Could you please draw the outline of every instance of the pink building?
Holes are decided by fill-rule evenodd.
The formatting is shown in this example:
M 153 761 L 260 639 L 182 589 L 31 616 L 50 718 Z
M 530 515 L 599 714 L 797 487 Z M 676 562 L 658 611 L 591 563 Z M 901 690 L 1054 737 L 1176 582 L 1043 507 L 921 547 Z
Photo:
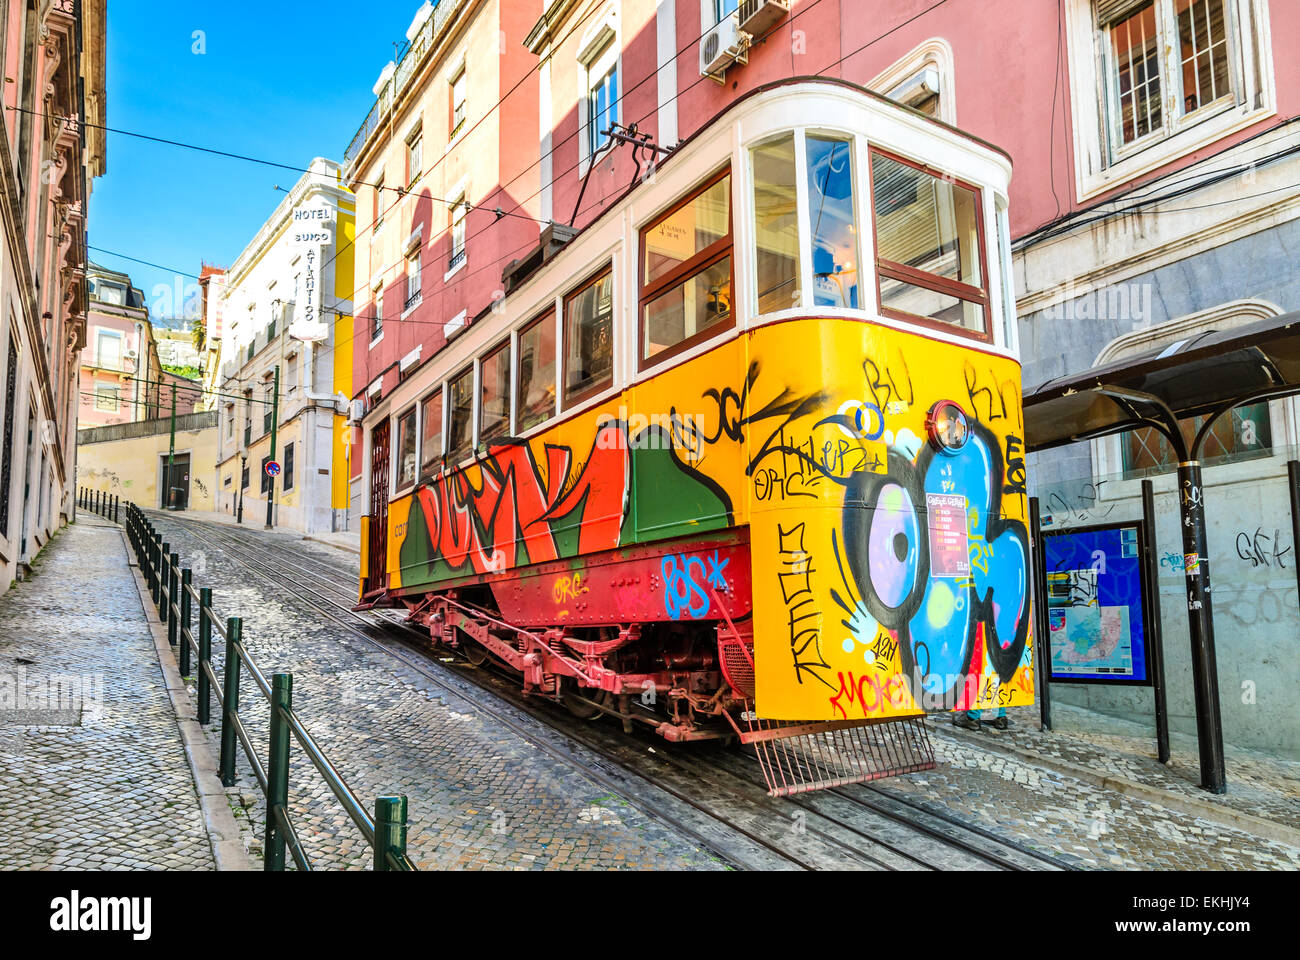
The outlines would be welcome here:
M 101 426 L 156 418 L 159 414 L 159 384 L 162 374 L 147 308 L 140 289 L 132 287 L 129 276 L 92 264 L 88 272 L 90 301 L 86 347 L 82 354 L 78 421 L 80 427 Z
M 423 4 L 407 32 L 409 44 L 397 62 L 386 65 L 374 89 L 379 99 L 344 155 L 345 175 L 356 196 L 355 291 L 356 317 L 351 346 L 357 395 L 379 396 L 397 384 L 404 372 L 426 360 L 502 296 L 501 265 L 535 247 L 542 223 L 538 190 L 538 78 L 535 59 L 522 44 L 525 31 L 542 9 L 540 0 Z M 353 477 L 360 476 L 361 458 L 352 459 Z

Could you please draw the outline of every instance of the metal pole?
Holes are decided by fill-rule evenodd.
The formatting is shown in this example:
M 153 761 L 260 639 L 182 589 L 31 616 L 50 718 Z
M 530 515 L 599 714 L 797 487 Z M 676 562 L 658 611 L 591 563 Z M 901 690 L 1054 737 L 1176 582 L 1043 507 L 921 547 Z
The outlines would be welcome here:
M 1211 585 L 1206 543 L 1201 465 L 1197 460 L 1179 464 L 1178 483 L 1184 552 L 1184 573 L 1186 582 L 1202 788 L 1216 794 L 1226 793 L 1226 778 L 1211 602 Z
M 176 385 L 172 382 L 170 421 L 170 432 L 167 477 L 167 488 L 163 506 L 169 506 L 172 496 L 172 486 L 174 482 L 174 454 L 176 419 Z
M 1170 748 L 1164 666 L 1161 609 L 1159 591 L 1159 578 L 1160 568 L 1156 545 L 1154 490 L 1152 480 L 1142 480 L 1142 498 L 1144 526 L 1144 542 L 1142 546 L 1148 589 L 1147 604 L 1149 616 L 1146 625 L 1146 639 L 1153 691 L 1157 734 L 1158 758 L 1161 763 L 1169 763 Z
M 166 592 L 170 589 L 170 577 L 168 569 L 168 564 L 170 557 L 170 542 L 164 542 L 160 545 L 159 560 L 159 592 L 158 603 L 160 616 L 165 625 L 168 619 L 167 612 L 167 603 L 170 599 L 170 595 Z
M 390 870 L 387 854 L 391 852 L 399 858 L 405 854 L 407 841 L 407 796 L 378 797 L 375 802 L 374 829 L 374 870 L 378 872 L 386 872 Z
M 279 872 L 285 869 L 285 835 L 276 812 L 283 813 L 288 797 L 290 731 L 286 716 L 292 706 L 292 675 L 284 673 L 275 673 L 272 678 L 272 686 L 267 777 L 268 784 L 264 854 L 264 870 Z
M 1040 730 L 1051 731 L 1050 672 L 1050 633 L 1045 572 L 1046 568 L 1044 541 L 1041 530 L 1039 499 L 1034 496 L 1029 503 L 1032 543 L 1031 556 L 1033 563 L 1032 576 L 1033 618 L 1037 656 L 1038 691 L 1040 710 Z
M 247 464 L 247 455 L 241 456 L 241 470 L 240 475 L 241 483 L 241 487 L 239 491 L 237 517 L 237 523 L 242 524 L 243 509 L 245 496 L 244 491 L 246 489 L 243 484 L 243 477 Z
M 167 612 L 168 636 L 169 643 L 173 648 L 178 644 L 179 608 L 178 598 L 179 558 L 178 553 L 173 552 L 169 554 L 168 565 L 168 589 Z
M 270 461 L 275 461 L 276 455 L 278 420 L 278 397 L 280 386 L 280 365 L 276 365 L 274 373 L 270 449 Z M 273 529 L 273 509 L 275 490 L 275 477 L 268 477 L 266 529 Z
M 242 620 L 238 618 L 228 618 L 225 651 L 223 697 L 223 716 L 219 763 L 219 774 L 223 785 L 228 787 L 236 784 L 235 757 L 237 738 L 235 726 L 238 717 L 240 669 L 239 649 L 242 635 Z
M 199 590 L 199 624 L 197 684 L 197 710 L 199 723 L 204 726 L 210 722 L 210 703 L 211 695 L 207 670 L 211 661 L 211 626 L 212 620 L 211 603 L 212 589 L 205 587 Z
M 1296 562 L 1300 557 L 1300 461 L 1293 460 L 1288 463 L 1288 477 L 1293 535 L 1293 562 L 1296 572 L 1298 593 L 1300 597 L 1300 562 Z
M 192 619 L 191 592 L 192 586 L 192 571 L 189 567 L 181 570 L 180 601 L 180 628 L 178 632 L 180 645 L 179 654 L 179 670 L 182 678 L 190 676 L 190 638 L 186 635 L 191 633 Z

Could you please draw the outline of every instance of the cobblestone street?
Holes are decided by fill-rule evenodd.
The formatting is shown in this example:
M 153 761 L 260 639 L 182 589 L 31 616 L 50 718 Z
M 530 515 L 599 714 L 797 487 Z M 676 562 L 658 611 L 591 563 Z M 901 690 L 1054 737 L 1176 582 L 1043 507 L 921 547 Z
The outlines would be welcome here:
M 265 672 L 292 672 L 295 709 L 356 793 L 368 804 L 378 795 L 401 793 L 409 796 L 409 853 L 419 868 L 602 869 L 722 869 L 715 858 L 560 761 L 552 758 L 396 660 L 356 639 L 298 600 L 287 597 L 196 536 L 194 528 L 157 514 L 154 523 L 185 563 L 194 565 L 196 583 L 212 587 L 218 615 L 243 617 L 245 646 Z M 372 852 L 301 751 L 294 748 L 290 793 L 293 816 L 315 868 L 369 869 Z M 231 794 L 239 798 L 250 848 L 260 850 L 264 802 L 240 753 L 241 784 Z M 296 536 L 257 531 L 268 542 L 355 572 L 357 559 L 349 553 Z M 267 705 L 249 683 L 243 710 L 255 743 L 266 743 Z M 339 596 L 355 595 L 355 579 L 338 581 Z M 214 655 L 225 656 L 214 636 Z M 215 723 L 209 734 L 215 749 Z
M 127 549 L 120 529 L 85 513 L 62 531 L 39 557 L 33 578 L 0 597 L 0 673 L 8 702 L 0 704 L 0 870 L 121 869 L 212 870 L 214 860 L 174 712 L 127 560 Z M 52 682 L 60 692 L 52 699 L 46 695 Z
M 475 711 L 407 667 L 360 642 L 242 568 L 207 541 L 205 529 L 158 515 L 154 520 L 182 556 L 194 558 L 197 579 L 215 586 L 219 613 L 245 617 L 248 646 L 263 668 L 294 671 L 296 707 L 362 797 L 401 791 L 410 795 L 412 852 L 424 867 L 717 867 L 707 854 Z M 1277 819 L 1282 829 L 1296 802 L 1294 764 L 1236 757 L 1231 771 L 1251 771 L 1255 786 L 1237 783 L 1226 798 L 1208 799 L 1181 766 L 1143 765 L 1133 732 L 1099 726 L 1092 740 L 1074 734 L 1038 734 L 1036 707 L 1013 711 L 1014 725 L 1009 732 L 968 734 L 951 728 L 945 716 L 931 721 L 940 766 L 934 771 L 885 781 L 884 787 L 1088 869 L 1294 869 L 1300 866 L 1300 849 L 1236 826 L 1180 809 L 1179 803 L 1238 806 L 1250 815 Z M 304 818 L 308 849 L 330 866 L 365 867 L 368 852 L 309 766 L 299 758 L 294 769 L 292 797 L 296 813 Z M 254 530 L 243 534 L 342 570 L 356 569 L 352 554 L 293 535 Z M 246 771 L 243 787 L 251 844 L 259 844 L 262 801 Z M 1149 791 L 1134 796 L 1101 781 L 1122 771 Z M 257 737 L 265 737 L 261 698 L 249 711 Z

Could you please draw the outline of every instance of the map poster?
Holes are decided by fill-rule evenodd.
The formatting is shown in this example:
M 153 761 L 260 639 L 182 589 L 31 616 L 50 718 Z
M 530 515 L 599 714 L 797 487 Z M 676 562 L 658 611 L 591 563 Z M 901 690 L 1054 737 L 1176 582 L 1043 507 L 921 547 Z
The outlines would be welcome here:
M 967 502 L 965 496 L 927 493 L 926 498 L 931 576 L 943 578 L 964 578 L 970 575 L 969 541 L 967 517 Z
M 1140 524 L 1134 523 L 1052 532 L 1044 536 L 1044 558 L 1046 565 L 1051 680 L 1061 682 L 1093 682 L 1149 685 L 1147 646 L 1146 574 L 1140 552 Z

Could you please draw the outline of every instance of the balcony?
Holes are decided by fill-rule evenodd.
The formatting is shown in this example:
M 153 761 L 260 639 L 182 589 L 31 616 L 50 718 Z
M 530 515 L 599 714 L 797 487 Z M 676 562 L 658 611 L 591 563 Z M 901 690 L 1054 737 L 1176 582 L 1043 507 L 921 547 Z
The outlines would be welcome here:
M 436 0 L 433 11 L 399 56 L 394 74 L 381 89 L 377 99 L 344 154 L 343 166 L 346 177 L 353 177 L 356 163 L 370 138 L 381 126 L 380 121 L 394 106 L 397 98 L 402 95 L 427 55 L 434 47 L 434 40 L 442 34 L 454 15 L 466 7 L 467 0 Z
M 448 265 L 448 273 L 450 273 L 458 268 L 466 259 L 466 250 L 462 248 L 450 257 Z

